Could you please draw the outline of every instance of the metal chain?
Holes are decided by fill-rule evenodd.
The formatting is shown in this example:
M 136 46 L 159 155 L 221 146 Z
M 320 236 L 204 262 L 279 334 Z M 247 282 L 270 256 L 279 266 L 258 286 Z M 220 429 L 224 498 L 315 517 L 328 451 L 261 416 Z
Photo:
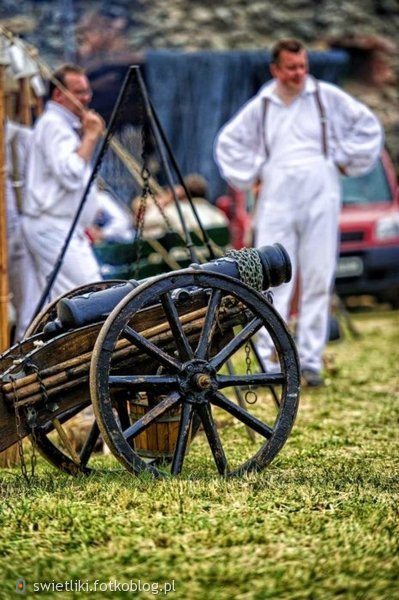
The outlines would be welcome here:
M 42 380 L 39 368 L 36 364 L 27 361 L 25 364 L 26 368 L 27 369 L 36 374 L 40 389 L 40 391 L 44 400 L 45 404 L 48 404 L 48 394 L 47 389 Z
M 273 305 L 274 301 L 273 291 L 269 290 L 263 293 L 263 294 L 267 301 L 272 305 Z
M 35 470 L 37 462 L 36 443 L 36 432 L 34 427 L 32 427 L 31 432 L 31 443 L 32 447 L 31 460 L 31 475 L 33 478 Z
M 32 447 L 31 460 L 31 473 L 33 478 L 35 468 L 37 463 L 36 444 L 35 419 L 36 421 L 35 414 L 36 414 L 33 408 L 31 408 L 31 413 L 30 418 L 28 414 L 28 422 L 31 421 L 30 425 L 31 431 L 30 435 Z M 37 378 L 40 388 L 41 394 L 44 400 L 45 405 L 49 405 L 49 399 L 47 389 L 42 380 L 39 368 L 36 364 L 26 361 L 25 365 L 27 369 L 31 370 L 36 374 Z
M 168 232 L 173 234 L 173 228 L 170 221 L 165 213 L 164 208 L 161 206 L 160 202 L 150 184 L 151 173 L 147 167 L 143 167 L 141 174 L 143 181 L 143 190 L 141 200 L 142 201 L 144 195 L 146 202 L 149 195 L 157 208 L 165 223 Z M 144 209 L 141 222 L 141 237 L 143 233 L 145 215 L 145 211 L 146 207 L 145 205 Z M 140 203 L 139 213 L 141 208 L 142 202 Z
M 142 180 L 142 188 L 139 207 L 136 222 L 136 232 L 133 244 L 136 248 L 136 262 L 134 270 L 134 278 L 138 279 L 139 265 L 141 258 L 145 215 L 147 207 L 147 201 L 148 197 L 151 193 L 151 189 L 149 181 L 151 175 L 147 166 L 148 152 L 148 136 L 147 132 L 148 124 L 145 123 L 144 119 L 145 119 L 143 106 L 141 104 L 141 117 L 144 121 L 141 131 L 141 148 L 142 168 L 140 173 Z
M 153 192 L 152 188 L 150 188 L 150 192 L 151 196 L 161 215 L 165 223 L 168 233 L 173 233 L 174 231 L 169 219 L 165 213 L 164 209 L 161 205 L 155 194 Z
M 236 263 L 240 278 L 242 282 L 248 285 L 256 290 L 261 292 L 263 287 L 263 271 L 259 253 L 255 248 L 244 248 L 240 250 L 230 250 L 226 252 L 226 256 L 233 259 Z M 246 373 L 248 376 L 252 375 L 251 350 L 249 343 L 245 344 L 245 351 Z M 257 395 L 250 384 L 244 396 L 245 400 L 248 404 L 255 404 L 257 400 Z
M 17 378 L 11 375 L 10 374 L 10 378 L 13 388 L 13 402 L 15 415 L 16 431 L 18 439 L 17 443 L 18 445 L 18 453 L 20 461 L 21 472 L 25 480 L 26 480 L 29 484 L 34 476 L 37 460 L 36 456 L 35 447 L 32 443 L 31 464 L 31 472 L 29 476 L 27 466 L 26 464 L 23 446 L 23 437 L 22 433 L 21 420 L 17 398 L 17 388 L 16 384 Z M 33 427 L 32 429 L 32 435 L 33 433 Z
M 246 343 L 245 347 L 245 351 L 246 357 L 245 356 L 246 368 L 246 373 L 248 376 L 252 375 L 251 353 L 251 349 L 249 343 Z M 257 400 L 257 394 L 252 388 L 251 383 L 246 391 L 244 396 L 245 400 L 248 404 L 255 404 Z
M 240 250 L 230 250 L 226 252 L 226 256 L 233 259 L 236 262 L 241 281 L 258 291 L 262 291 L 263 283 L 263 274 L 262 265 L 258 251 L 254 248 L 244 248 Z
M 141 130 L 142 150 L 141 156 L 143 165 L 140 173 L 142 180 L 142 189 L 136 223 L 136 235 L 133 243 L 136 245 L 137 251 L 136 256 L 135 279 L 138 275 L 138 269 L 141 257 L 141 253 L 143 242 L 143 236 L 145 220 L 145 216 L 148 204 L 148 199 L 150 196 L 153 201 L 164 221 L 168 232 L 173 234 L 173 228 L 150 184 L 151 177 L 151 173 L 148 167 L 148 160 L 149 150 L 148 152 L 149 140 L 148 123 L 144 123 Z
M 135 241 L 142 241 L 142 236 L 147 205 L 148 192 L 149 188 L 149 172 L 147 168 L 143 167 L 141 172 L 141 176 L 143 180 L 143 184 L 137 216 L 136 223 L 136 236 Z

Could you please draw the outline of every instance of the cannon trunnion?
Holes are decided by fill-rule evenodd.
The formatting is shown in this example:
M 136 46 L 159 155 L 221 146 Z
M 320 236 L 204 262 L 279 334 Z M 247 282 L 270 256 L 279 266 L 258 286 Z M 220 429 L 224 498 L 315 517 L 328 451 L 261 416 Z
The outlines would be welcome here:
M 34 442 L 45 457 L 56 466 L 71 474 L 90 473 L 98 440 L 102 438 L 120 463 L 131 473 L 148 471 L 157 476 L 169 473 L 178 474 L 203 464 L 199 457 L 205 453 L 220 475 L 231 476 L 264 469 L 282 448 L 293 426 L 299 401 L 299 366 L 294 343 L 281 318 L 271 304 L 268 288 L 288 281 L 291 275 L 290 262 L 284 249 L 277 244 L 260 250 L 246 249 L 208 263 L 141 281 L 108 284 L 104 282 L 72 292 L 44 311 L 30 328 L 28 337 L 1 357 L 0 450 L 33 433 Z M 276 372 L 266 373 L 256 348 L 256 334 L 262 326 L 267 329 L 275 346 Z M 91 404 L 94 412 L 82 447 L 77 449 L 67 438 L 68 422 L 90 411 Z

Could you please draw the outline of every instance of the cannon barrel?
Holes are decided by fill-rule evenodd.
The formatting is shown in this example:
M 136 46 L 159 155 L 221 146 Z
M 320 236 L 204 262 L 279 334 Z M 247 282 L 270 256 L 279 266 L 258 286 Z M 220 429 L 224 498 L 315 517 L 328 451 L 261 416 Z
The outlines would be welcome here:
M 277 243 L 272 246 L 264 246 L 258 249 L 249 248 L 245 248 L 201 265 L 190 265 L 200 269 L 227 275 L 247 283 L 245 275 L 242 277 L 242 270 L 245 272 L 251 269 L 251 262 L 246 255 L 255 252 L 259 259 L 261 270 L 261 282 L 260 286 L 261 290 L 266 290 L 271 287 L 275 287 L 283 283 L 290 281 L 292 273 L 290 259 L 288 254 L 284 247 Z
M 195 264 L 190 266 L 196 269 L 210 271 L 230 276 L 248 283 L 242 274 L 251 253 L 253 262 L 254 251 L 257 258 L 255 268 L 260 269 L 261 289 L 266 290 L 273 286 L 277 286 L 291 279 L 291 263 L 287 252 L 279 243 L 271 246 L 265 246 L 259 249 L 244 249 L 232 252 L 222 257 L 201 265 Z M 57 307 L 58 327 L 54 328 L 54 324 L 48 324 L 45 329 L 49 334 L 51 330 L 81 327 L 98 321 L 106 317 L 123 298 L 144 281 L 130 280 L 125 283 L 117 285 L 107 289 L 60 300 Z

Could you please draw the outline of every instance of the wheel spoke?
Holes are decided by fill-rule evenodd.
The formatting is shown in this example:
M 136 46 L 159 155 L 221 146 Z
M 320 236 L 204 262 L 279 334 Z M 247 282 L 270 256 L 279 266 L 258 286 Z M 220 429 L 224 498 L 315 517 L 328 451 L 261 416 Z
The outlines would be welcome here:
M 206 436 L 208 440 L 219 474 L 225 474 L 228 470 L 228 465 L 227 461 L 212 413 L 211 408 L 209 404 L 198 405 L 197 410 L 201 418 Z
M 239 406 L 231 401 L 223 395 L 219 393 L 216 393 L 212 400 L 215 405 L 225 410 L 246 425 L 269 440 L 273 433 L 273 429 Z
M 172 331 L 181 360 L 185 362 L 193 357 L 193 353 L 189 343 L 182 327 L 177 309 L 171 297 L 170 293 L 165 293 L 161 298 L 161 300 L 164 310 Z
M 63 424 L 81 412 L 90 405 L 90 402 L 85 402 L 66 411 L 60 414 L 58 417 L 59 423 Z M 53 422 L 49 420 L 49 421 L 40 425 L 40 430 L 45 434 L 49 434 L 54 428 Z
M 219 353 L 214 356 L 210 362 L 216 370 L 226 361 L 242 346 L 262 327 L 263 321 L 257 317 L 253 319 L 230 341 L 226 345 Z
M 238 375 L 239 374 L 223 375 L 218 375 L 217 381 L 219 389 L 234 386 L 247 386 L 252 385 L 257 387 L 275 385 L 282 385 L 284 382 L 284 375 L 281 373 L 261 373 Z
M 133 375 L 116 375 L 118 376 L 111 375 L 109 378 L 109 383 L 110 387 L 114 387 L 132 389 L 136 391 L 144 390 L 148 391 L 165 390 L 169 390 L 176 386 L 177 382 L 176 376 L 170 375 L 143 375 L 139 376 Z
M 150 341 L 143 337 L 129 326 L 126 326 L 123 331 L 123 335 L 133 344 L 147 353 L 149 357 L 154 359 L 170 370 L 171 369 L 175 371 L 180 369 L 181 363 L 170 356 Z
M 222 295 L 221 290 L 213 290 L 208 305 L 207 311 L 205 317 L 200 339 L 197 346 L 196 353 L 195 351 L 196 358 L 202 359 L 206 357 L 217 322 L 215 316 L 219 307 Z
M 82 465 L 86 465 L 92 454 L 100 434 L 99 428 L 95 419 L 91 428 L 80 453 L 80 461 Z
M 72 460 L 76 465 L 80 466 L 81 461 L 80 456 L 73 446 L 69 439 L 67 434 L 58 418 L 52 419 L 52 423 L 62 443 L 69 454 L 69 455 Z
M 142 417 L 131 426 L 123 432 L 123 437 L 128 441 L 144 431 L 155 420 L 160 417 L 169 410 L 176 407 L 179 403 L 181 399 L 179 394 L 173 393 L 166 397 L 153 407 Z
M 175 475 L 179 474 L 181 471 L 189 439 L 193 410 L 193 404 L 185 402 L 182 406 L 178 436 L 171 469 L 171 473 Z

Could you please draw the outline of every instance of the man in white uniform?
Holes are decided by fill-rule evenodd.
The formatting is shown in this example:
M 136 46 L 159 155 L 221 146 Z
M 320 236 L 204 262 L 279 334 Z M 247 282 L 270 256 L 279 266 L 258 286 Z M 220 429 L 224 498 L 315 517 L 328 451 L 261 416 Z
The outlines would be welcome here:
M 11 297 L 11 302 L 15 312 L 15 331 L 14 336 L 15 340 L 21 340 L 31 320 L 40 295 L 39 286 L 32 258 L 27 248 L 21 226 L 19 201 L 21 201 L 24 193 L 24 173 L 28 148 L 32 133 L 30 128 L 6 119 L 5 125 L 6 141 L 6 184 L 5 188 L 7 212 L 8 275 Z
M 75 65 L 65 65 L 54 73 L 53 77 L 61 86 L 50 83 L 50 99 L 44 112 L 36 122 L 33 133 L 27 171 L 27 186 L 23 210 L 23 225 L 29 247 L 34 258 L 42 289 L 46 286 L 46 278 L 51 274 L 84 193 L 91 171 L 90 162 L 99 139 L 104 130 L 104 122 L 98 114 L 87 108 L 91 98 L 89 82 L 83 70 Z M 97 209 L 95 193 L 91 193 L 88 197 L 57 277 L 53 286 L 51 296 L 55 297 L 81 285 L 101 280 L 100 271 L 88 239 L 84 232 L 85 228 L 93 222 Z
M 288 319 L 294 288 L 298 277 L 300 291 L 298 312 L 297 342 L 303 382 L 312 386 L 322 385 L 322 357 L 327 338 L 330 299 L 337 256 L 339 218 L 341 195 L 340 174 L 359 175 L 371 169 L 381 151 L 383 134 L 379 121 L 367 107 L 332 84 L 317 81 L 309 74 L 307 53 L 302 43 L 296 40 L 280 40 L 273 49 L 270 69 L 274 79 L 266 84 L 224 127 L 218 135 L 215 146 L 215 157 L 222 175 L 230 185 L 239 189 L 250 189 L 256 182 L 261 184 L 254 222 L 255 242 L 257 246 L 279 242 L 286 248 L 292 261 L 293 273 L 292 281 L 274 290 L 274 303 L 283 318 Z M 271 341 L 263 329 L 259 336 L 258 348 L 268 370 L 275 370 L 271 355 Z

